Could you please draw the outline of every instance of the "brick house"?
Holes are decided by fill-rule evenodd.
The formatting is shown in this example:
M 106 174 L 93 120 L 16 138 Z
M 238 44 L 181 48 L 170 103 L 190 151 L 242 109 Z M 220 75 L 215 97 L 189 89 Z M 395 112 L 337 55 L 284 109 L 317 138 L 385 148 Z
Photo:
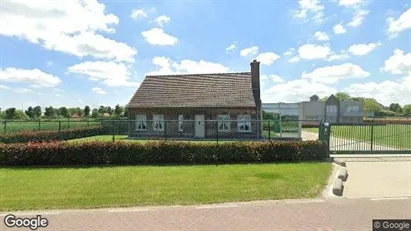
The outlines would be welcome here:
M 251 68 L 250 72 L 203 74 L 159 75 L 146 76 L 144 80 L 131 99 L 127 106 L 129 119 L 134 121 L 129 124 L 129 137 L 152 137 L 161 136 L 191 138 L 214 138 L 218 136 L 224 138 L 261 138 L 262 131 L 261 120 L 260 76 L 259 63 L 255 60 L 250 63 Z

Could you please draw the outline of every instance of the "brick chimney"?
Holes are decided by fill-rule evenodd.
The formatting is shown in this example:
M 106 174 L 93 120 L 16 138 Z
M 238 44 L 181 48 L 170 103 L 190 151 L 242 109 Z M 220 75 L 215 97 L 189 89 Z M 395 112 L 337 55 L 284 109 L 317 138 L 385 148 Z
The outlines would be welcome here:
M 260 86 L 260 62 L 256 61 L 258 60 L 254 60 L 250 63 L 251 69 L 252 87 L 253 94 L 256 104 L 257 108 L 261 108 Z

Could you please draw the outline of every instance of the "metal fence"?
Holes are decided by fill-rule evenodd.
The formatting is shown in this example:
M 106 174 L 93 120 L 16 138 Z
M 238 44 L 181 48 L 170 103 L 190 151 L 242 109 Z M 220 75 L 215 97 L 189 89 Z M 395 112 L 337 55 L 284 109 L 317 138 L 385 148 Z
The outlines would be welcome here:
M 24 131 L 59 131 L 72 128 L 87 127 L 91 126 L 100 125 L 102 121 L 88 119 L 88 120 L 64 119 L 60 120 L 3 120 L 1 124 L 2 124 L 2 129 L 0 129 L 0 133 L 10 133 Z
M 248 121 L 242 120 L 164 120 L 146 120 L 142 121 L 130 120 L 69 120 L 54 120 L 22 121 L 3 121 L 3 132 L 8 133 L 22 131 L 45 131 L 50 130 L 61 131 L 66 129 L 102 125 L 105 129 L 106 135 L 112 136 L 113 140 L 126 139 L 164 139 L 162 140 L 174 139 L 191 140 L 189 139 L 220 140 L 258 140 L 262 139 L 269 140 L 274 140 L 278 139 L 287 140 L 299 140 L 301 137 L 301 129 L 303 125 L 311 125 L 319 124 L 319 121 L 305 120 L 252 120 Z
M 329 140 L 330 152 L 334 154 L 344 154 L 367 153 L 411 153 L 411 124 L 407 123 L 397 123 L 393 124 L 377 123 L 368 123 L 364 124 L 330 124 L 330 131 L 331 131 Z

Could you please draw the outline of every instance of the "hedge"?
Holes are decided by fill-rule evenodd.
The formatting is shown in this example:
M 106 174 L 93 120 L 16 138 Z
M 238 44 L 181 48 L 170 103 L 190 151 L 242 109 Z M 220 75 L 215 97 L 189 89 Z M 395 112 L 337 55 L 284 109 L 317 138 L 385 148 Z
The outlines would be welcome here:
M 202 144 L 190 142 L 177 142 L 173 141 L 163 142 L 154 141 L 143 144 L 131 142 L 80 142 L 76 143 L 60 142 L 51 142 L 20 144 L 0 144 L 0 166 L 64 165 L 146 165 L 169 164 L 217 164 L 240 163 L 259 163 L 313 161 L 323 160 L 328 157 L 327 145 L 319 141 L 308 141 L 296 142 L 292 141 L 274 142 L 232 142 L 220 144 L 216 144 L 208 143 Z
M 73 139 L 103 134 L 106 132 L 102 126 L 91 126 L 93 127 L 67 129 L 59 131 L 25 131 L 13 133 L 4 134 L 0 134 L 0 143 L 17 143 L 38 142 L 44 141 L 63 140 Z

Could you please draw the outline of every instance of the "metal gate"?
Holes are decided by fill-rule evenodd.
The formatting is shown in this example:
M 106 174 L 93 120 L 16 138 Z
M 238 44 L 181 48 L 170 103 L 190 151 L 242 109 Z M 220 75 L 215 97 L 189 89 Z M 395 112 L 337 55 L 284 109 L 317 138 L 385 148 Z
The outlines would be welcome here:
M 395 123 L 391 124 L 381 123 L 366 123 L 354 124 L 340 123 L 330 124 L 324 123 L 321 125 L 319 139 L 328 142 L 330 154 L 386 154 L 390 153 L 407 154 L 411 154 L 411 123 Z

